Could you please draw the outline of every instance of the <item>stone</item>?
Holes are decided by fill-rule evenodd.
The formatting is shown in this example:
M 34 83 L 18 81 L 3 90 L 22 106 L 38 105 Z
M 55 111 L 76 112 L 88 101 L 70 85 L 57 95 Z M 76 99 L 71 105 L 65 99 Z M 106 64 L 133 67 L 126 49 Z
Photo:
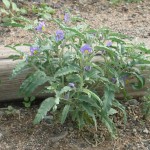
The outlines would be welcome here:
M 139 103 L 136 99 L 132 99 L 128 101 L 127 100 L 127 104 L 136 106 L 140 104 Z
M 143 131 L 143 133 L 148 134 L 149 132 L 149 131 L 146 127 Z

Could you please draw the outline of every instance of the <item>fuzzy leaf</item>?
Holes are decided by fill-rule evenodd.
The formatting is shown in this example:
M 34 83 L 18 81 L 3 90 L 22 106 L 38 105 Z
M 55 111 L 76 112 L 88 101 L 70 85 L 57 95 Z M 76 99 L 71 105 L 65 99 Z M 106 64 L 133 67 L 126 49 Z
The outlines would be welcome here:
M 12 4 L 12 9 L 15 11 L 19 11 L 19 9 L 15 3 L 13 1 Z
M 21 62 L 19 62 L 14 69 L 13 68 L 12 74 L 10 78 L 11 79 L 12 79 L 17 76 L 17 75 L 22 73 L 26 67 L 27 65 L 27 63 L 23 61 Z
M 97 123 L 96 118 L 94 112 L 95 111 L 93 111 L 91 106 L 85 103 L 83 104 L 82 105 L 83 108 L 89 116 L 92 117 L 93 121 L 95 125 L 96 130 L 97 128 Z
M 92 97 L 96 99 L 96 101 L 97 99 L 99 103 L 102 104 L 102 102 L 100 98 L 98 97 L 100 96 L 98 96 L 93 92 L 87 89 L 83 89 L 84 94 L 85 93 L 90 97 Z
M 30 96 L 33 91 L 39 86 L 43 84 L 49 80 L 49 79 L 44 72 L 37 70 L 39 71 L 37 71 L 33 74 L 28 77 L 22 84 L 20 88 L 20 93 L 25 95 L 26 96 Z
M 2 1 L 8 10 L 10 7 L 10 1 L 8 0 L 2 0 Z
M 62 113 L 61 119 L 61 123 L 62 125 L 65 121 L 69 111 L 70 107 L 70 105 L 66 105 L 63 110 Z
M 57 77 L 63 76 L 74 72 L 78 72 L 80 70 L 76 67 L 72 66 L 66 66 L 68 67 L 61 68 L 56 72 L 54 76 Z
M 45 99 L 42 103 L 39 109 L 38 110 L 38 111 L 33 122 L 35 124 L 41 123 L 40 122 L 46 115 L 48 111 L 50 111 L 55 104 L 55 98 L 51 97 L 46 99 Z
M 60 92 L 60 94 L 62 94 L 72 90 L 72 88 L 68 86 L 66 86 L 62 88 Z

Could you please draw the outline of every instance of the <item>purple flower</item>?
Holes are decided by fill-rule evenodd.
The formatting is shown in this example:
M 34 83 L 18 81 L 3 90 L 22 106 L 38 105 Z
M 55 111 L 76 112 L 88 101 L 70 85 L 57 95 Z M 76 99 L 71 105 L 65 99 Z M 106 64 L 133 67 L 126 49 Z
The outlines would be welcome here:
M 112 45 L 112 41 L 107 41 L 106 45 L 107 47 L 111 47 Z
M 56 33 L 56 40 L 57 42 L 60 41 L 64 39 L 64 32 L 61 30 L 57 30 Z
M 36 47 L 31 46 L 30 49 L 31 55 L 37 54 L 37 53 L 39 49 L 39 47 L 35 46 Z
M 91 71 L 91 66 L 86 66 L 84 67 L 85 71 Z
M 92 52 L 92 47 L 91 49 L 90 45 L 86 44 L 85 45 L 81 47 L 80 51 L 83 53 L 87 54 Z
M 70 20 L 70 15 L 67 13 L 65 13 L 64 18 L 65 23 L 69 22 Z
M 44 21 L 42 21 L 38 23 L 40 24 L 34 29 L 40 32 L 44 30 L 45 30 L 45 25 Z
M 75 84 L 73 83 L 69 83 L 68 85 L 70 86 L 68 87 L 75 88 Z

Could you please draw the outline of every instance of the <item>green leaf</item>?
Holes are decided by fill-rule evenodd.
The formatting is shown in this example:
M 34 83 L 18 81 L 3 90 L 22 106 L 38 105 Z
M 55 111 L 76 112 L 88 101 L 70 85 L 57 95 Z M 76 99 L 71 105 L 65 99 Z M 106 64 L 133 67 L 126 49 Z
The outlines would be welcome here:
M 100 98 L 98 97 L 100 96 L 98 96 L 93 92 L 89 90 L 84 88 L 83 91 L 85 93 L 90 97 L 92 97 L 96 99 L 96 101 L 97 99 L 99 103 L 102 104 L 102 102 Z
M 13 68 L 12 74 L 10 78 L 11 79 L 15 78 L 15 77 L 23 72 L 27 66 L 27 63 L 23 61 L 21 62 L 19 62 L 14 69 Z
M 124 42 L 123 40 L 119 38 L 114 36 L 110 36 L 109 39 L 113 41 L 112 42 L 122 43 L 125 44 L 125 40 Z
M 86 103 L 83 103 L 82 106 L 83 108 L 90 117 L 92 117 L 92 119 L 94 123 L 96 130 L 97 128 L 97 123 L 95 115 L 93 109 L 92 111 L 92 107 Z
M 79 101 L 88 103 L 90 105 L 93 107 L 95 107 L 95 109 L 101 110 L 101 108 L 98 104 L 97 101 L 93 100 L 95 99 L 90 98 L 87 96 L 80 95 L 78 99 L 79 99 Z
M 19 9 L 15 3 L 13 1 L 12 4 L 12 10 L 17 11 L 19 11 Z
M 21 56 L 19 55 L 11 55 L 7 58 L 14 60 L 12 61 L 20 59 Z
M 69 112 L 70 106 L 71 105 L 66 105 L 63 110 L 62 113 L 61 119 L 61 123 L 62 125 L 65 121 Z
M 137 83 L 133 83 L 131 84 L 133 89 L 138 90 L 144 87 L 145 83 L 145 78 L 139 74 L 138 74 L 134 72 L 133 74 L 135 75 L 138 81 Z
M 50 111 L 55 104 L 55 98 L 51 97 L 46 99 L 45 99 L 42 103 L 39 109 L 38 110 L 38 111 L 33 122 L 35 124 L 41 123 L 40 122 L 46 115 L 48 111 Z
M 10 7 L 10 1 L 8 0 L 2 0 L 2 1 L 8 10 Z
M 68 66 L 66 67 L 60 68 L 55 74 L 54 76 L 56 77 L 54 78 L 66 75 L 74 72 L 78 72 L 79 70 L 79 68 L 72 66 Z
M 65 28 L 64 29 L 64 30 L 68 30 L 73 32 L 77 34 L 79 38 L 80 37 L 82 37 L 80 38 L 85 39 L 84 34 L 83 34 L 77 30 L 72 28 L 67 28 L 69 27 Z
M 105 50 L 106 51 L 111 55 L 114 56 L 115 55 L 119 55 L 119 54 L 115 49 L 106 47 L 107 46 L 99 45 L 101 46 L 96 46 L 95 45 L 94 50 L 98 52 L 99 51 Z
M 112 101 L 114 100 L 114 91 L 110 90 L 112 89 L 105 88 L 104 91 L 104 96 L 103 105 L 103 109 L 106 113 L 106 115 L 109 111 L 112 105 Z
M 102 121 L 106 126 L 112 137 L 115 138 L 116 136 L 116 129 L 115 125 L 111 119 L 110 120 L 109 116 L 106 115 L 105 112 L 102 112 L 101 117 L 102 117 Z
M 113 115 L 117 113 L 118 113 L 118 111 L 112 108 L 111 107 L 108 113 L 108 115 Z
M 7 11 L 4 9 L 0 7 L 0 13 L 3 13 L 9 15 L 8 11 Z
M 43 72 L 39 70 L 37 71 L 33 74 L 28 77 L 22 84 L 19 91 L 20 93 L 25 95 L 26 96 L 30 96 L 33 91 L 39 86 L 47 82 L 49 79 L 44 72 Z
M 1 24 L 3 25 L 1 26 L 6 26 L 19 27 L 24 28 L 25 26 L 21 24 L 18 23 L 6 22 Z
M 72 91 L 72 88 L 68 86 L 66 86 L 62 88 L 60 92 L 60 94 L 66 93 L 67 92 Z

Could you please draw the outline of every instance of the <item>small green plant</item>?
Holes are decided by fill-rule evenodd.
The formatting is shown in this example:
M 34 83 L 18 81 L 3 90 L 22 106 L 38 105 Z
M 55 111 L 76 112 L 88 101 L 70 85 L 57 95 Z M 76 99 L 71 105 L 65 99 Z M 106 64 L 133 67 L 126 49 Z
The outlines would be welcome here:
M 5 115 L 10 116 L 14 116 L 18 115 L 18 116 L 20 120 L 20 110 L 18 110 L 11 106 L 9 106 L 5 108 L 0 108 L 0 109 L 3 113 Z
M 43 32 L 46 26 L 44 21 L 40 22 L 38 26 L 34 28 L 33 32 L 36 32 L 35 44 L 30 44 L 30 54 L 19 52 L 20 56 L 24 58 L 22 62 L 19 63 L 13 71 L 12 78 L 16 77 L 19 74 L 28 70 L 32 70 L 22 84 L 19 93 L 29 98 L 39 86 L 43 85 L 42 93 L 48 93 L 51 95 L 42 102 L 34 120 L 34 124 L 39 124 L 48 112 L 55 113 L 55 117 L 60 119 L 59 121 L 63 124 L 68 116 L 70 118 L 78 125 L 79 129 L 89 126 L 94 126 L 96 132 L 98 122 L 104 123 L 113 137 L 116 137 L 116 129 L 112 116 L 120 110 L 124 115 L 124 122 L 126 122 L 126 116 L 125 107 L 115 97 L 115 93 L 120 91 L 125 90 L 127 84 L 126 80 L 130 80 L 130 78 L 135 78 L 134 82 L 129 83 L 135 90 L 143 87 L 145 83 L 145 80 L 141 72 L 140 66 L 144 66 L 150 63 L 149 59 L 145 55 L 149 51 L 142 45 L 135 45 L 124 41 L 127 37 L 121 34 L 113 32 L 106 28 L 98 29 L 94 29 L 85 24 L 68 26 L 69 16 L 65 14 L 65 21 L 54 18 L 50 21 L 55 23 L 59 29 L 55 34 L 51 34 Z M 12 46 L 8 46 L 14 48 L 15 50 L 17 45 Z
M 7 26 L 21 27 L 25 27 L 24 26 L 22 23 L 22 22 L 24 23 L 28 23 L 30 22 L 29 19 L 26 18 L 21 15 L 27 14 L 27 10 L 23 8 L 19 8 L 16 3 L 11 0 L 2 0 L 3 4 L 3 7 L 0 7 L 0 15 L 2 19 L 1 18 L 2 24 L 2 25 Z
M 39 6 L 33 5 L 32 6 L 32 12 L 35 14 L 40 18 L 47 19 L 47 20 L 51 19 L 51 14 L 52 16 L 55 12 L 55 10 L 46 4 L 44 3 L 43 3 L 41 4 L 39 5 L 41 6 L 37 5 Z
M 23 103 L 26 108 L 32 107 L 31 106 L 32 102 L 36 99 L 35 98 L 34 96 L 30 97 L 24 97 L 24 99 Z

